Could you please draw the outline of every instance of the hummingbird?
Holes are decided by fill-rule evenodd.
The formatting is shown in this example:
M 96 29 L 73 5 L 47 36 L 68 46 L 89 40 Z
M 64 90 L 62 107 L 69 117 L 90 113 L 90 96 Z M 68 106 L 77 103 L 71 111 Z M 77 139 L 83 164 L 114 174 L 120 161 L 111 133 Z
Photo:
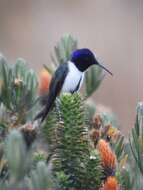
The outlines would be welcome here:
M 69 61 L 60 65 L 55 72 L 51 80 L 51 83 L 50 83 L 48 95 L 47 95 L 45 103 L 44 108 L 40 113 L 38 113 L 34 120 L 41 119 L 41 123 L 44 121 L 47 116 L 49 112 L 53 106 L 56 99 L 61 92 L 71 93 L 72 94 L 76 92 L 78 92 L 82 85 L 84 78 L 84 74 L 87 69 L 91 66 L 93 65 L 97 65 L 106 71 L 111 75 L 113 74 L 106 68 L 101 64 L 98 61 L 94 53 L 90 50 L 86 48 L 82 48 L 84 49 L 78 49 L 74 51 L 73 52 Z

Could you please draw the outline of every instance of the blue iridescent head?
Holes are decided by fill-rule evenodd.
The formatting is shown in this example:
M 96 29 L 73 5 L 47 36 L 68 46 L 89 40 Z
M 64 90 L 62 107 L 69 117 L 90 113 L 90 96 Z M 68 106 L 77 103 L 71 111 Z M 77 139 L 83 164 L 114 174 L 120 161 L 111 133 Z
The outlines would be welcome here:
M 71 56 L 71 60 L 76 66 L 79 70 L 83 72 L 89 68 L 89 67 L 93 65 L 97 65 L 104 69 L 105 70 L 112 75 L 112 73 L 102 65 L 99 63 L 95 56 L 92 52 L 91 50 L 85 48 L 83 49 L 78 49 L 73 52 Z

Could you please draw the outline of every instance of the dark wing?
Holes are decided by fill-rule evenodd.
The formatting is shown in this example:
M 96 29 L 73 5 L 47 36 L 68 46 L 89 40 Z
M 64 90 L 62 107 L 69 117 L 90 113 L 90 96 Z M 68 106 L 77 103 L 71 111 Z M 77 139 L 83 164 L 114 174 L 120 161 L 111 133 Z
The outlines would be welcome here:
M 49 89 L 49 94 L 47 95 L 47 99 L 46 104 L 43 110 L 36 116 L 34 120 L 36 120 L 40 118 L 42 123 L 48 114 L 50 110 L 53 105 L 56 98 L 60 92 L 62 88 L 64 82 L 68 72 L 68 66 L 65 62 L 65 64 L 61 64 L 56 71 L 51 81 Z

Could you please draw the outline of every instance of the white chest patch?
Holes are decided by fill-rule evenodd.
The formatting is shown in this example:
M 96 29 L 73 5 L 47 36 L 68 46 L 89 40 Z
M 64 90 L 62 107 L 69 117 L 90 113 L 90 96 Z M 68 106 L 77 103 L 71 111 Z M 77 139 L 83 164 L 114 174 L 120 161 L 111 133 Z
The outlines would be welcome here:
M 74 92 L 76 90 L 77 92 L 80 88 L 83 82 L 84 77 L 84 73 L 78 70 L 74 64 L 75 63 L 73 63 L 69 61 L 68 63 L 69 69 L 69 71 L 66 78 L 65 79 L 64 84 L 62 88 L 62 92 Z

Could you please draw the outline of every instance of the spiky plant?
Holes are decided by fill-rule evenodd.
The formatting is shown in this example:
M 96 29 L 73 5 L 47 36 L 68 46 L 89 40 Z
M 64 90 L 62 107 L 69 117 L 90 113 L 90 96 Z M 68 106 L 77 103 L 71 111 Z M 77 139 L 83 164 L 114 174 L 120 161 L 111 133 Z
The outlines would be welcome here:
M 56 138 L 54 155 L 53 164 L 53 170 L 55 175 L 59 183 L 59 187 L 63 189 L 77 189 L 85 189 L 83 190 L 90 189 L 96 190 L 100 188 L 101 182 L 102 171 L 99 157 L 97 153 L 93 156 L 91 152 L 89 147 L 88 136 L 87 126 L 86 125 L 85 112 L 82 98 L 79 94 L 75 94 L 71 95 L 69 94 L 65 94 L 60 97 L 60 110 L 57 114 L 57 122 L 52 130 L 54 132 L 56 132 L 55 137 Z M 43 127 L 51 131 L 50 125 L 46 122 Z M 46 135 L 50 138 L 51 132 Z
M 130 137 L 130 147 L 127 138 L 124 139 L 121 134 L 117 135 L 119 131 L 116 127 L 115 115 L 109 114 L 101 113 L 101 122 L 97 122 L 95 126 L 87 120 L 89 109 L 85 110 L 85 102 L 80 94 L 63 94 L 56 100 L 55 105 L 49 114 L 46 121 L 38 128 L 39 124 L 31 122 L 33 120 L 32 113 L 36 114 L 37 111 L 35 106 L 37 95 L 37 77 L 34 71 L 28 68 L 26 62 L 22 59 L 18 59 L 16 63 L 11 66 L 4 57 L 0 55 L 0 190 L 49 190 L 54 189 L 59 190 L 97 190 L 106 189 L 117 182 L 122 190 L 142 190 L 143 182 L 142 178 L 143 172 L 142 158 L 143 152 L 143 105 L 141 102 L 138 106 L 135 126 Z M 71 52 L 77 48 L 77 40 L 70 35 L 65 35 L 55 47 L 55 53 L 52 57 L 54 67 L 50 68 L 53 72 L 59 64 L 63 63 L 70 59 Z M 103 76 L 100 68 L 92 68 L 86 73 L 85 80 L 85 89 L 84 93 L 89 97 L 97 88 L 100 84 Z M 110 151 L 104 151 L 104 157 L 109 165 L 115 160 L 112 155 L 117 155 L 116 164 L 113 168 L 113 172 L 105 176 L 105 169 L 102 158 L 97 149 L 97 145 L 100 139 L 104 139 L 108 144 L 111 149 Z M 93 101 L 90 106 L 91 116 L 95 110 L 95 106 L 92 108 Z M 47 141 L 43 140 L 43 136 L 39 135 L 41 131 Z M 94 141 L 94 145 L 91 144 L 90 135 Z M 88 130 L 92 128 L 92 136 Z M 15 131 L 11 130 L 13 128 L 19 128 Z M 53 180 L 57 185 L 53 186 Z M 127 153 L 129 155 L 127 161 Z
M 54 55 L 51 56 L 51 58 L 55 66 L 59 66 L 57 65 L 62 64 L 68 61 L 69 60 L 70 60 L 72 51 L 76 50 L 78 45 L 77 42 L 77 41 L 73 36 L 69 34 L 65 34 L 60 40 L 54 48 Z
M 60 125 L 58 121 L 59 121 L 57 117 L 57 115 L 56 108 L 52 108 L 54 109 L 49 113 L 48 118 L 45 122 L 44 126 L 42 128 L 42 132 L 43 136 L 47 142 L 48 144 L 48 151 L 49 155 L 48 156 L 48 160 L 50 160 L 52 155 L 54 154 L 56 146 L 57 146 L 57 134 L 58 126 Z
M 0 178 L 0 189 L 3 190 L 11 190 L 9 189 L 16 190 L 51 190 L 53 186 L 52 185 L 52 180 L 48 171 L 48 167 L 44 161 L 41 161 L 37 162 L 36 166 L 34 168 L 32 162 L 33 162 L 32 158 L 32 154 L 31 150 L 27 150 L 26 147 L 24 140 L 20 132 L 15 130 L 12 130 L 6 139 L 4 147 L 4 154 L 2 158 L 0 158 L 6 160 L 6 162 L 5 173 Z
M 128 162 L 126 166 L 123 171 L 122 175 L 123 179 L 122 177 L 123 188 L 128 190 L 132 189 L 133 190 L 137 190 L 135 189 L 141 190 L 143 185 L 143 179 L 142 181 L 143 171 L 142 159 L 143 151 L 143 111 L 143 105 L 140 101 L 140 103 L 138 103 L 137 110 L 136 119 L 134 127 L 132 129 L 131 136 L 130 134 L 128 146 L 126 148 L 129 155 L 128 158 Z
M 34 71 L 33 70 L 28 68 L 25 60 L 21 59 L 18 59 L 15 64 L 8 64 L 7 60 L 1 55 L 0 58 L 0 79 L 1 83 L 0 90 L 0 106 L 1 108 L 0 113 L 1 117 L 0 119 L 0 123 L 6 124 L 10 124 L 12 128 L 13 127 L 17 126 L 20 124 L 25 123 L 25 122 L 30 116 L 31 110 L 36 99 L 36 94 L 38 82 L 37 81 L 37 77 Z
M 101 83 L 104 77 L 104 76 L 103 72 L 101 68 L 97 66 L 93 66 L 95 67 L 89 68 L 88 72 L 86 72 L 85 77 L 85 93 L 87 97 L 89 97 L 97 90 Z
M 143 161 L 142 163 L 143 155 L 143 103 L 139 103 L 137 108 L 137 112 L 135 126 L 132 130 L 132 133 L 130 139 L 130 145 L 133 155 L 134 158 L 141 173 L 143 176 Z
M 135 124 L 130 135 L 129 140 L 129 142 L 127 138 L 126 141 L 127 141 L 125 147 L 124 146 L 124 150 L 128 155 L 128 159 L 122 170 L 120 168 L 120 172 L 119 175 L 117 174 L 122 185 L 122 189 L 125 190 L 134 190 L 139 189 L 137 190 L 142 190 L 143 182 L 142 178 L 143 174 L 142 160 L 143 150 L 143 108 L 143 104 L 140 102 L 137 107 L 137 111 Z M 123 161 L 125 160 L 121 160 L 121 162 Z M 119 150 L 118 154 L 120 152 Z M 119 144 L 120 146 L 120 143 Z

